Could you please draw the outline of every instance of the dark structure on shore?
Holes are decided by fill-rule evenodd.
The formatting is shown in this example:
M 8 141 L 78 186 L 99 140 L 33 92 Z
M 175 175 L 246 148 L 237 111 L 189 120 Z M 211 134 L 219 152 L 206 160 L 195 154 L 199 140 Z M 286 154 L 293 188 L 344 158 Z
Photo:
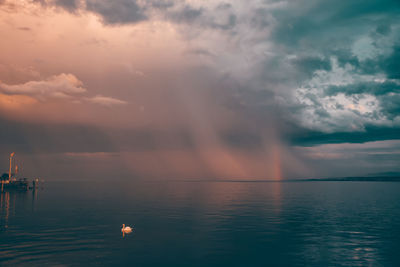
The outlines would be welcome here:
M 8 174 L 4 173 L 1 177 L 1 192 L 10 190 L 23 191 L 27 191 L 29 187 L 29 183 L 27 178 L 23 178 L 17 179 L 18 170 L 18 166 L 16 164 L 15 167 L 15 171 L 16 172 L 12 173 L 12 161 L 15 154 L 13 151 L 10 155 L 9 162 L 9 170 Z

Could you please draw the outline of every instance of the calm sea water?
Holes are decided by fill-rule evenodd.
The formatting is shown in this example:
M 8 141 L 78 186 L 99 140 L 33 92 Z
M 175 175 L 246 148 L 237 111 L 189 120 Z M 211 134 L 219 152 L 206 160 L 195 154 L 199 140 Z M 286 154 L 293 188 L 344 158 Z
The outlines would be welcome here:
M 400 183 L 376 182 L 207 182 L 140 182 L 130 183 L 122 181 L 112 185 L 104 182 L 47 182 L 41 191 L 22 193 L 5 193 L 1 194 L 0 227 L 0 265 L 9 266 L 116 266 L 120 265 L 141 266 L 361 266 L 400 266 Z M 134 232 L 123 237 L 120 230 L 123 223 L 134 227 Z

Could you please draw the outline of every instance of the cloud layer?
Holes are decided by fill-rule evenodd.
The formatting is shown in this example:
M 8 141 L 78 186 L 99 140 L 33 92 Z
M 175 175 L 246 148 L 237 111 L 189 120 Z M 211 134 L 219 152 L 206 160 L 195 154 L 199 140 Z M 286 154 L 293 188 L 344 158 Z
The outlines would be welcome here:
M 141 162 L 141 174 L 160 173 L 198 174 L 216 177 L 228 176 L 289 177 L 311 175 L 315 165 L 315 155 L 342 162 L 326 149 L 345 143 L 361 143 L 399 139 L 400 119 L 400 3 L 396 1 L 353 0 L 344 2 L 311 0 L 287 1 L 202 1 L 76 0 L 72 1 L 54 0 L 26 1 L 1 1 L 0 34 L 10 37 L 0 43 L 0 106 L 4 123 L 14 120 L 24 123 L 44 124 L 57 122 L 73 129 L 85 125 L 94 136 L 97 129 L 107 136 L 107 146 L 90 142 L 86 152 L 118 153 L 122 149 L 127 163 L 134 161 Z M 358 158 L 370 162 L 373 157 L 367 157 L 364 150 L 350 147 Z M 147 167 L 147 162 L 160 161 L 157 171 Z M 62 151 L 67 149 L 62 145 L 57 153 L 85 153 L 85 151 Z M 49 145 L 32 139 L 31 143 L 45 148 Z M 179 162 L 185 159 L 188 167 L 180 169 Z M 23 130 L 28 137 L 32 129 L 21 126 Z M 341 166 L 342 170 L 351 170 L 351 165 Z M 146 150 L 136 155 L 135 150 Z
M 15 96 L 24 96 L 31 97 L 40 101 L 43 102 L 53 99 L 64 99 L 76 103 L 84 101 L 105 106 L 109 106 L 125 104 L 128 102 L 114 98 L 98 95 L 91 97 L 83 97 L 82 94 L 86 93 L 87 89 L 83 87 L 83 82 L 78 79 L 75 75 L 62 73 L 62 74 L 52 76 L 44 80 L 35 81 L 31 81 L 21 84 L 10 85 L 0 82 L 0 93 Z
M 48 78 L 48 79 L 40 81 L 30 81 L 23 84 L 9 85 L 0 82 L 0 91 L 3 93 L 17 95 L 25 95 L 32 96 L 40 100 L 45 100 L 48 98 L 71 98 L 73 95 L 85 93 L 87 90 L 81 86 L 84 84 L 72 74 L 67 74 L 63 73 Z

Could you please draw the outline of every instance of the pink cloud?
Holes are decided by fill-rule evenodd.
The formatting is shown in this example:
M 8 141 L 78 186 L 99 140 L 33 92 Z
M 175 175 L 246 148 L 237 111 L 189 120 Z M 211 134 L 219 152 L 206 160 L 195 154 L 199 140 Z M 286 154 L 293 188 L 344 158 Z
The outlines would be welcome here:
M 95 97 L 87 98 L 87 102 L 88 101 L 95 104 L 111 107 L 109 106 L 119 105 L 123 105 L 128 103 L 125 101 L 110 97 L 108 97 L 100 95 L 96 95 Z
M 39 100 L 45 100 L 49 98 L 67 98 L 72 96 L 72 95 L 85 93 L 87 90 L 83 87 L 83 83 L 73 74 L 69 74 L 61 73 L 61 74 L 52 76 L 44 80 L 36 81 L 31 81 L 21 84 L 9 85 L 4 83 L 0 81 L 0 91 L 5 94 L 22 95 L 26 95 L 31 96 Z

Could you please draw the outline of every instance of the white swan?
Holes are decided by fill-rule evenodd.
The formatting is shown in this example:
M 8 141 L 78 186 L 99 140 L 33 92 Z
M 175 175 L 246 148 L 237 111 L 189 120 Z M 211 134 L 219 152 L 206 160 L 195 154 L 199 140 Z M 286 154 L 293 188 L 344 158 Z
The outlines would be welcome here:
M 132 228 L 128 226 L 124 226 L 126 225 L 124 223 L 122 226 L 121 232 L 123 233 L 127 233 L 127 234 L 132 232 Z

